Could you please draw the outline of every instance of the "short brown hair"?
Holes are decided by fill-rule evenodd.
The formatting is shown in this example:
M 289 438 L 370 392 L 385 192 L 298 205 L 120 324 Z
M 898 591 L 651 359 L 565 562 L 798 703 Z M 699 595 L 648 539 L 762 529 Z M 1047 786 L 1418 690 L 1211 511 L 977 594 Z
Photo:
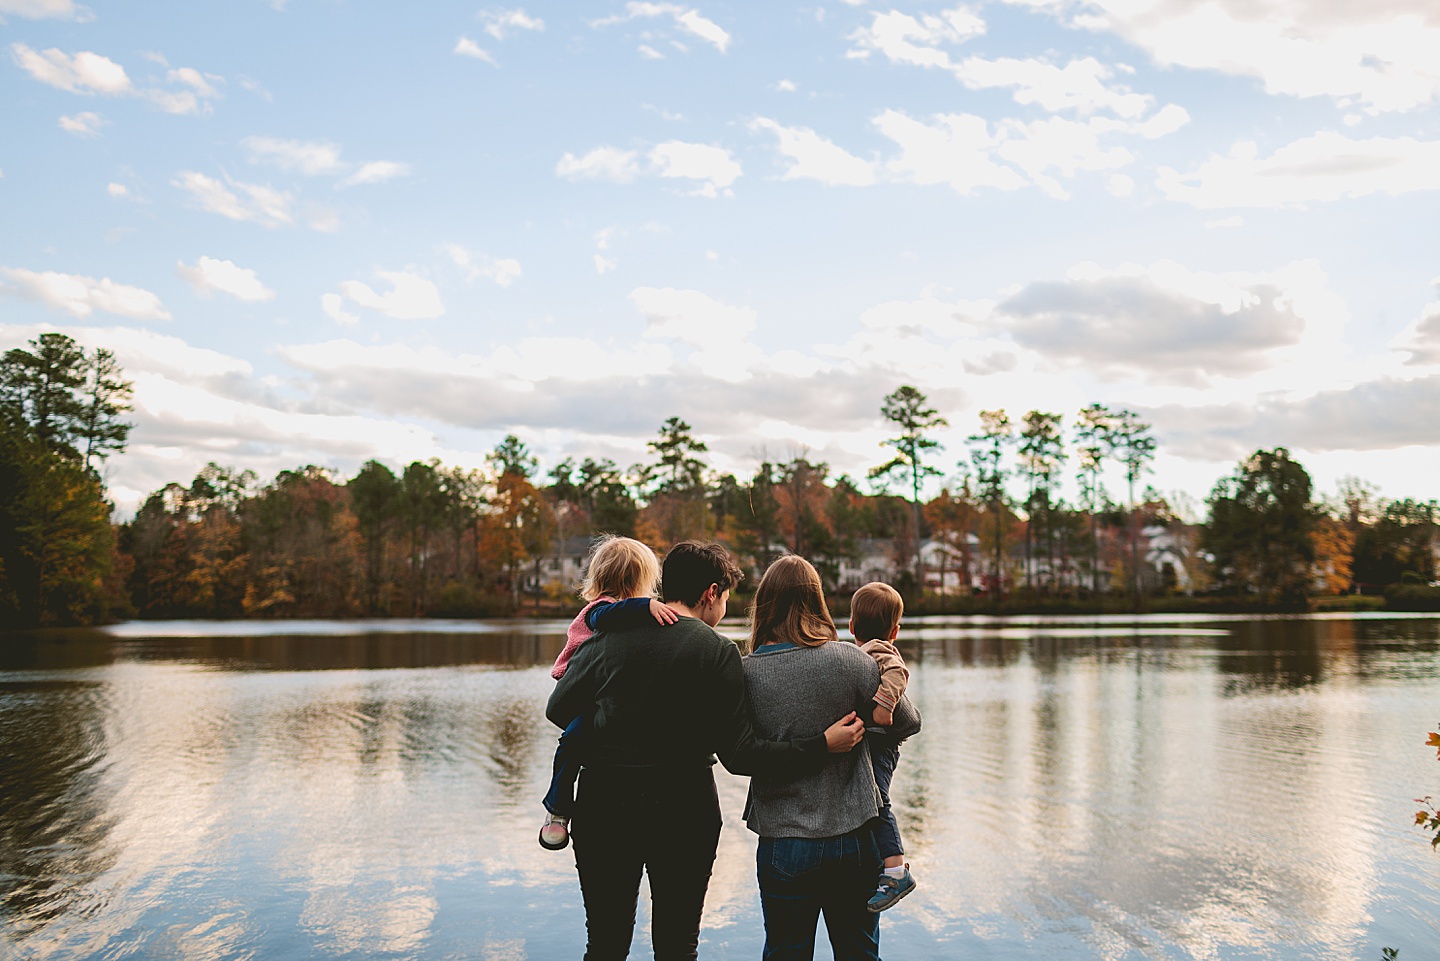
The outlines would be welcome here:
M 851 617 L 852 631 L 858 643 L 876 639 L 889 640 L 899 624 L 904 612 L 904 604 L 901 595 L 891 586 L 882 582 L 872 582 L 864 585 L 854 593 L 851 603 Z
M 605 596 L 621 599 L 653 595 L 660 576 L 659 564 L 652 549 L 635 539 L 608 534 L 597 539 L 592 549 L 588 566 L 579 592 L 586 601 L 593 601 Z
M 838 639 L 838 634 L 825 602 L 822 583 L 818 573 L 808 561 L 797 555 L 787 555 L 776 560 L 766 571 L 757 587 L 751 606 L 751 631 L 748 641 L 748 651 L 752 652 L 761 645 L 773 641 L 786 641 L 812 647 Z
M 723 545 L 689 540 L 675 544 L 665 556 L 661 578 L 661 596 L 666 601 L 674 601 L 687 606 L 698 604 L 707 589 L 714 583 L 719 593 L 735 589 L 743 575 L 741 569 L 736 565 Z

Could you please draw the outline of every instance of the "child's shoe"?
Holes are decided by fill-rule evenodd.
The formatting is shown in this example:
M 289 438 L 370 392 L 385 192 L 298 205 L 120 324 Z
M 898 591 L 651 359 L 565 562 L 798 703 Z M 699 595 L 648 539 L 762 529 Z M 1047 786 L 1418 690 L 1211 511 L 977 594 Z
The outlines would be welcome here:
M 568 829 L 569 817 L 549 814 L 539 832 L 539 845 L 548 850 L 561 850 L 569 844 L 570 839 Z
M 875 894 L 872 895 L 867 904 L 867 910 L 873 914 L 886 910 L 915 889 L 916 883 L 911 874 L 908 863 L 903 866 L 903 874 L 898 878 L 882 872 Z

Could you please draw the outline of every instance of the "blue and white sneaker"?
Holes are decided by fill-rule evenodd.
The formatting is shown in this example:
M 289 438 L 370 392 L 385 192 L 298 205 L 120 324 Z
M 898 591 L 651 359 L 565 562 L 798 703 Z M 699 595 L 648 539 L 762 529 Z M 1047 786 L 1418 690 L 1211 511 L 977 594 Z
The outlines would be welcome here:
M 876 891 L 867 902 L 867 910 L 872 913 L 878 913 L 887 909 L 914 890 L 917 884 L 911 874 L 907 862 L 904 866 L 905 873 L 898 878 L 882 873 Z

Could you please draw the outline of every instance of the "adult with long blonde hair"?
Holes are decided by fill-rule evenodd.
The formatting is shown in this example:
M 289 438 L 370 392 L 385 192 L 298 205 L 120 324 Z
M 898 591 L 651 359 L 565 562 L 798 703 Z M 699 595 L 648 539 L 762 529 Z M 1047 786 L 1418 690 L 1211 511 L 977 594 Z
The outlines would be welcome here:
M 882 865 L 872 823 L 882 803 L 864 743 L 847 754 L 829 756 L 820 769 L 796 776 L 754 775 L 744 815 L 748 826 L 759 835 L 757 869 L 765 927 L 764 961 L 811 961 L 819 917 L 822 912 L 836 961 L 876 961 L 879 957 L 879 915 L 866 910 Z M 837 715 L 854 710 L 869 723 L 880 678 L 876 661 L 853 644 L 841 643 L 825 602 L 820 577 L 809 561 L 794 555 L 780 558 L 764 574 L 752 602 L 749 652 L 744 659 L 747 690 L 757 735 L 769 739 L 807 737 L 819 732 Z M 893 732 L 918 730 L 918 716 L 903 698 L 894 711 Z

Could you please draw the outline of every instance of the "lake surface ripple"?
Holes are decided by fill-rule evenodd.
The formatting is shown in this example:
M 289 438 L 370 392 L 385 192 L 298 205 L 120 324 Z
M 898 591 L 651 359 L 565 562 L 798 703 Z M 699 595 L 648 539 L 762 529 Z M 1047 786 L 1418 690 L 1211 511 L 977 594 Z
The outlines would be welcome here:
M 535 842 L 555 732 L 543 719 L 549 665 L 564 641 L 565 622 L 134 622 L 105 630 L 0 636 L 0 958 L 396 958 L 528 961 L 579 957 L 584 919 L 570 852 L 543 852 Z M 1391 615 L 1323 617 L 910 618 L 901 636 L 926 729 L 904 749 L 893 795 L 920 888 L 882 919 L 882 949 L 890 959 L 1379 959 L 1382 945 L 1423 960 L 1440 946 L 1440 858 L 1413 822 L 1414 798 L 1440 791 L 1440 766 L 1424 738 L 1440 721 L 1440 619 Z M 758 958 L 763 939 L 753 863 L 754 839 L 739 820 L 747 781 L 718 771 L 726 824 L 707 907 L 701 958 Z M 643 913 L 633 957 L 649 957 Z

